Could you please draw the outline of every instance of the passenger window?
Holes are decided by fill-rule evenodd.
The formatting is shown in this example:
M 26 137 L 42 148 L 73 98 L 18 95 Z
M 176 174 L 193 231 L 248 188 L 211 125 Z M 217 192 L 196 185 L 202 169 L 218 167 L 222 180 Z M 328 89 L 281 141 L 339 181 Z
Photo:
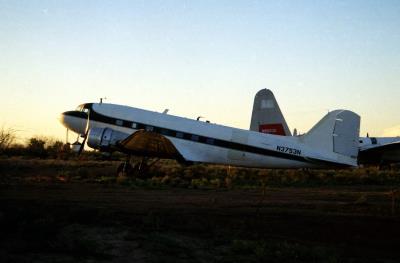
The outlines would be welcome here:
M 146 126 L 145 130 L 151 132 L 155 129 L 154 128 L 153 126 Z
M 136 123 L 132 123 L 131 127 L 135 129 L 137 128 L 137 124 Z
M 123 121 L 121 120 L 116 120 L 116 125 L 121 126 L 123 126 Z
M 192 135 L 191 138 L 192 141 L 198 141 L 199 140 L 199 136 L 197 135 Z
M 167 135 L 169 135 L 169 131 L 165 129 L 161 129 L 160 133 L 163 135 L 169 136 Z
M 177 138 L 183 138 L 184 134 L 181 132 L 177 132 L 176 135 Z

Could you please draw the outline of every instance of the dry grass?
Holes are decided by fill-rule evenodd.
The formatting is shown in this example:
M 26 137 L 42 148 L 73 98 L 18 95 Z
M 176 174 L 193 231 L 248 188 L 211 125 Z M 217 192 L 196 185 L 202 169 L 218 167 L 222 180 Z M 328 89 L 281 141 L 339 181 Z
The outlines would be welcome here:
M 120 162 L 116 161 L 72 160 L 65 160 L 51 159 L 47 160 L 18 158 L 10 158 L 0 159 L 0 183 L 21 182 L 42 182 L 46 181 L 73 182 L 121 183 L 127 185 L 136 185 L 152 187 L 162 187 L 160 186 L 191 188 L 205 188 L 216 189 L 220 188 L 239 189 L 264 188 L 268 186 L 279 187 L 295 186 L 300 187 L 326 186 L 383 185 L 390 186 L 395 190 L 400 188 L 400 169 L 396 168 L 382 171 L 374 167 L 342 170 L 283 170 L 255 169 L 214 165 L 199 164 L 190 166 L 182 166 L 175 161 L 167 160 L 161 160 L 149 169 L 145 177 L 139 180 L 134 178 L 120 178 L 116 181 L 116 171 Z

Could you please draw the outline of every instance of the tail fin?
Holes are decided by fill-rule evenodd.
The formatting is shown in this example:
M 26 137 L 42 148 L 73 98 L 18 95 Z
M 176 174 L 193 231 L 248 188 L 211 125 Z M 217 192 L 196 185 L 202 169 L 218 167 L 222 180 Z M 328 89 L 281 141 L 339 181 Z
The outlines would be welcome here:
M 262 89 L 255 95 L 252 114 L 250 126 L 250 130 L 259 132 L 272 134 L 286 136 L 291 136 L 291 133 L 281 111 L 277 102 L 271 90 L 266 89 Z
M 358 147 L 360 120 L 360 116 L 353 112 L 346 110 L 336 110 L 329 113 L 325 116 L 306 134 L 301 138 L 304 143 L 321 152 L 336 153 L 338 162 L 346 163 L 352 165 L 357 165 Z

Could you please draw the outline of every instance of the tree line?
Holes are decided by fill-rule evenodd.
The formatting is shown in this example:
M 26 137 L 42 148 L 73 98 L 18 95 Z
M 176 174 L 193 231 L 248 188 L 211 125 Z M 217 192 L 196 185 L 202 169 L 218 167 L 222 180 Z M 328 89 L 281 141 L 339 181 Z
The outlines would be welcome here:
M 25 144 L 17 142 L 17 132 L 15 129 L 2 127 L 0 130 L 0 155 L 5 156 L 27 156 L 41 158 L 69 158 L 73 153 L 71 150 L 70 145 L 54 139 L 46 137 L 40 136 L 36 136 L 28 139 Z

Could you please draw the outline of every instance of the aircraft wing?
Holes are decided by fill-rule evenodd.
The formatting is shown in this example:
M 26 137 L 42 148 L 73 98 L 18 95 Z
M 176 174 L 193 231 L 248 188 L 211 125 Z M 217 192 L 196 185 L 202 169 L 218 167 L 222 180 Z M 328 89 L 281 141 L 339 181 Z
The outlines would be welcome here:
M 140 155 L 150 157 L 166 158 L 181 159 L 182 157 L 176 148 L 168 138 L 164 136 L 154 132 L 142 130 L 138 130 L 129 136 L 125 139 L 119 142 L 118 146 L 125 153 L 136 155 Z
M 360 149 L 359 156 L 360 163 L 364 163 L 379 164 L 379 163 L 387 161 L 392 162 L 398 162 L 400 159 L 399 160 L 400 152 L 400 141 L 396 141 L 398 142 L 395 142 L 368 148 L 364 149 Z

